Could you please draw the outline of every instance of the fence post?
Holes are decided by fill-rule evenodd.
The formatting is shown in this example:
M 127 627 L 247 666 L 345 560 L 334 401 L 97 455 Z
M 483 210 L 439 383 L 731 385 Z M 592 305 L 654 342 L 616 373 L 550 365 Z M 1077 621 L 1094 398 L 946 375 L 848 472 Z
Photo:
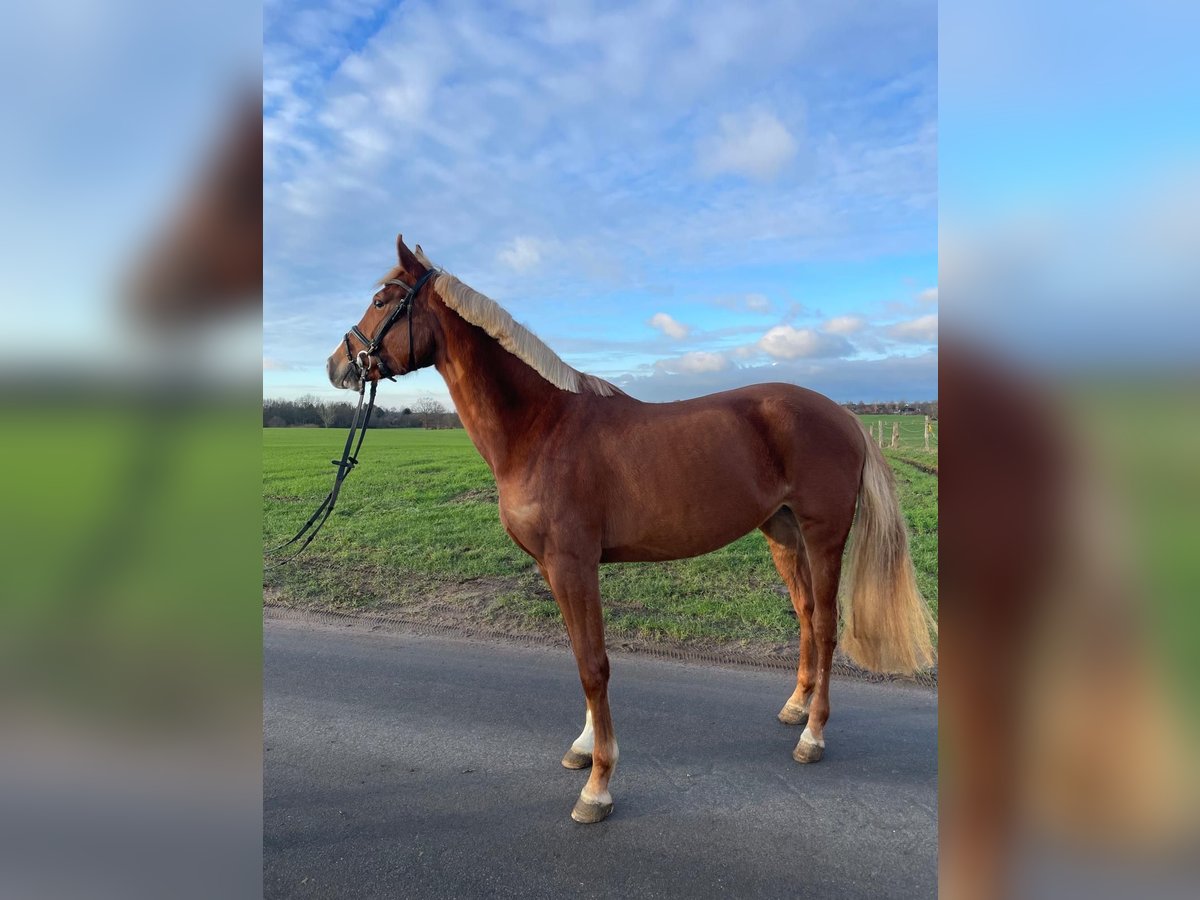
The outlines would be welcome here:
M 926 451 L 930 450 L 929 440 L 930 430 L 931 432 L 930 416 L 926 415 L 924 418 L 924 447 Z
M 883 442 L 883 438 L 884 424 L 882 420 L 879 421 L 878 440 L 878 446 L 881 450 L 884 446 Z
M 894 422 L 892 432 L 890 446 L 891 448 L 895 449 L 899 447 L 899 443 L 900 427 L 898 422 Z

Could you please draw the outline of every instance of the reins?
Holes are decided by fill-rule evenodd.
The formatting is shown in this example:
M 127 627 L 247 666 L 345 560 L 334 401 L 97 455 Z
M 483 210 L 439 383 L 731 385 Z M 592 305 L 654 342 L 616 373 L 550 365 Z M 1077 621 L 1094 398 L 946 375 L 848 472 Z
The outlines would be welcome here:
M 319 532 L 332 513 L 343 482 L 348 474 L 358 463 L 357 457 L 362 445 L 373 409 L 378 385 L 377 381 L 370 381 L 370 397 L 365 407 L 365 417 L 363 414 L 367 380 L 361 379 L 358 403 L 340 460 L 330 460 L 338 469 L 333 486 L 319 506 L 297 533 L 288 541 L 268 551 L 268 555 L 276 554 L 307 536 L 297 550 L 266 568 L 273 568 L 289 562 L 301 554 L 309 545 Z M 354 446 L 355 432 L 358 431 L 358 443 Z
M 343 338 L 349 362 L 358 370 L 360 383 L 358 404 L 346 440 L 341 460 L 330 460 L 337 470 L 334 484 L 324 499 L 308 520 L 290 540 L 268 551 L 267 556 L 276 554 L 303 539 L 303 543 L 292 553 L 266 568 L 274 568 L 287 563 L 303 553 L 319 532 L 332 513 L 345 478 L 358 463 L 358 458 L 374 407 L 379 380 L 370 380 L 369 400 L 367 396 L 368 373 L 373 365 L 378 366 L 380 376 L 394 381 L 395 377 L 379 354 L 383 339 L 401 315 L 408 314 L 409 347 L 408 366 L 405 373 L 413 371 L 415 362 L 412 307 L 417 295 L 437 270 L 430 268 L 413 286 L 395 278 L 384 283 L 406 288 L 406 294 L 377 331 L 374 337 L 369 340 L 356 324 Z M 351 333 L 364 346 L 356 355 L 353 351 L 350 342 Z M 356 432 L 359 439 L 354 443 Z

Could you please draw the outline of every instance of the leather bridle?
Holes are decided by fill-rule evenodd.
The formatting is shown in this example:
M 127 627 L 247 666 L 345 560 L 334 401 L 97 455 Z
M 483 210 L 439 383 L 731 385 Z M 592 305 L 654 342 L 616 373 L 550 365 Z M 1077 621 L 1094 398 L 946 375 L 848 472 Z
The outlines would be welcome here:
M 273 568 L 288 562 L 301 554 L 313 540 L 333 511 L 343 482 L 348 474 L 358 463 L 358 457 L 374 406 L 379 379 L 370 380 L 370 392 L 367 400 L 368 375 L 372 366 L 377 366 L 381 377 L 395 381 L 395 376 L 379 354 L 384 337 L 402 315 L 407 313 L 409 337 L 408 365 L 404 374 L 415 370 L 415 359 L 412 309 L 416 298 L 425 285 L 439 271 L 431 267 L 411 286 L 399 279 L 388 280 L 383 284 L 403 287 L 406 293 L 369 340 L 356 324 L 344 337 L 344 344 L 349 361 L 357 370 L 360 382 L 358 403 L 340 460 L 330 460 L 338 469 L 333 486 L 320 505 L 308 520 L 290 540 L 268 551 L 268 555 L 274 555 L 304 538 L 298 550 L 267 568 Z M 350 341 L 351 334 L 364 346 L 355 354 Z M 357 432 L 357 445 L 354 440 Z
M 405 289 L 406 294 L 383 322 L 373 338 L 368 338 L 356 324 L 343 338 L 348 361 L 359 370 L 360 381 L 364 381 L 373 364 L 378 365 L 380 376 L 395 381 L 394 375 L 379 354 L 384 337 L 401 316 L 408 312 L 409 334 L 409 357 L 407 371 L 412 371 L 415 363 L 414 352 L 412 305 L 416 297 L 427 282 L 437 271 L 431 267 L 411 286 L 399 279 L 386 280 L 383 285 L 395 285 Z M 361 343 L 364 349 L 355 354 L 350 343 L 351 334 Z

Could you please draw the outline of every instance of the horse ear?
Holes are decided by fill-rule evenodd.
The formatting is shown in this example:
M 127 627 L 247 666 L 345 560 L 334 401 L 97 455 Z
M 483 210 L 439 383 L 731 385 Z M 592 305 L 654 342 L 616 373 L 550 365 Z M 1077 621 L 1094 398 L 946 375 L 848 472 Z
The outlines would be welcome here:
M 397 244 L 398 260 L 401 266 L 411 272 L 418 264 L 418 262 L 409 249 L 403 242 L 402 233 L 397 238 Z

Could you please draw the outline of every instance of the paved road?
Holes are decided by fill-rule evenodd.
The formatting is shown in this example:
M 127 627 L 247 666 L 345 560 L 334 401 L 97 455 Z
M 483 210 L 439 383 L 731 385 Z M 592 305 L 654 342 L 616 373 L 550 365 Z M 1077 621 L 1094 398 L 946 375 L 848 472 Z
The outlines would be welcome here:
M 611 693 L 622 758 L 612 783 L 616 811 L 602 825 L 578 825 L 568 815 L 587 774 L 563 770 L 557 762 L 582 725 L 583 703 L 573 662 L 565 651 L 270 621 L 264 622 L 265 676 L 264 888 L 267 896 L 424 897 L 933 897 L 936 890 L 937 700 L 930 690 L 834 680 L 826 757 L 816 765 L 798 766 L 789 755 L 799 734 L 773 718 L 792 687 L 788 673 L 688 665 L 640 657 L 614 656 Z

